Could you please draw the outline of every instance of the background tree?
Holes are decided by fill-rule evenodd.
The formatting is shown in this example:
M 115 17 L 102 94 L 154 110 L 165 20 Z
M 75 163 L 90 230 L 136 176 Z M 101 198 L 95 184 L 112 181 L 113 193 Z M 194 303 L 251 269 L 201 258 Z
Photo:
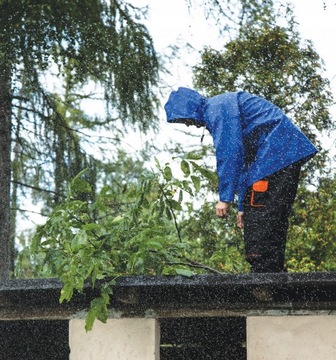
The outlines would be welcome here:
M 335 191 L 335 183 L 333 178 L 327 149 L 322 146 L 322 135 L 327 135 L 336 128 L 328 110 L 333 103 L 328 80 L 322 76 L 323 62 L 309 41 L 303 42 L 295 28 L 295 23 L 291 9 L 287 7 L 283 10 L 275 11 L 271 2 L 265 2 L 264 11 L 259 12 L 250 2 L 250 11 L 244 14 L 237 38 L 227 43 L 223 52 L 208 48 L 203 51 L 201 64 L 195 67 L 195 84 L 198 89 L 205 91 L 207 95 L 212 96 L 222 92 L 242 90 L 259 95 L 271 101 L 284 110 L 315 144 L 319 150 L 319 154 L 307 165 L 302 179 L 298 199 L 295 205 L 296 214 L 292 221 L 295 225 L 293 230 L 289 233 L 288 259 L 289 267 L 293 271 L 330 269 L 334 250 L 333 239 L 334 230 L 332 224 L 336 205 L 331 201 L 316 201 Z M 227 244 L 237 236 L 226 236 L 233 229 L 225 227 L 219 236 Z M 211 252 L 218 258 L 222 252 L 218 244 L 214 241 Z M 285 14 L 286 26 L 278 26 L 279 14 Z M 206 235 L 201 233 L 204 244 L 208 241 Z M 314 184 L 315 188 L 307 187 L 309 183 Z M 206 218 L 210 218 L 209 214 L 202 214 Z M 226 262 L 223 254 L 222 263 Z M 197 213 L 196 217 L 202 215 Z
M 187 194 L 191 195 L 200 190 L 200 174 L 206 174 L 194 161 L 188 161 L 187 157 L 180 162 L 183 173 L 182 179 L 174 178 L 169 163 L 162 166 L 156 160 L 156 170 L 143 174 L 143 179 L 135 179 L 122 186 L 123 192 L 116 192 L 117 188 L 113 183 L 102 187 L 93 202 L 83 198 L 81 194 L 93 192 L 90 183 L 83 178 L 84 172 L 80 173 L 72 180 L 66 200 L 55 208 L 45 224 L 38 227 L 33 239 L 32 247 L 33 253 L 29 252 L 29 257 L 33 256 L 33 262 L 29 261 L 30 269 L 26 265 L 27 256 L 21 253 L 22 257 L 23 271 L 31 270 L 36 275 L 44 277 L 58 276 L 64 284 L 61 294 L 61 301 L 70 300 L 75 291 L 83 291 L 85 283 L 100 288 L 100 295 L 92 301 L 86 320 L 86 329 L 91 329 L 95 318 L 105 322 L 107 318 L 107 307 L 116 279 L 122 275 L 161 274 L 177 274 L 189 276 L 202 271 L 218 273 L 218 271 L 189 257 L 195 245 L 184 236 L 178 223 L 178 218 L 182 210 L 183 197 Z M 209 172 L 208 179 L 212 178 L 213 174 Z
M 277 26 L 277 18 L 274 14 L 266 18 L 255 18 L 252 12 L 244 25 L 240 28 L 237 38 L 226 45 L 223 53 L 209 48 L 203 52 L 201 65 L 195 67 L 195 85 L 200 89 L 204 89 L 210 96 L 227 91 L 244 90 L 264 97 L 277 105 L 290 115 L 300 128 L 322 149 L 317 135 L 334 127 L 328 109 L 333 102 L 328 80 L 322 76 L 323 62 L 314 49 L 310 41 L 303 43 L 299 34 L 295 29 L 295 22 L 291 10 L 287 7 L 286 16 L 287 27 Z
M 42 199 L 48 195 L 47 205 L 55 205 L 64 194 L 64 187 L 68 180 L 92 161 L 81 148 L 78 133 L 83 127 L 93 129 L 98 123 L 84 115 L 79 117 L 75 107 L 78 100 L 89 96 L 84 87 L 89 82 L 97 83 L 103 91 L 106 104 L 106 124 L 130 124 L 145 131 L 153 125 L 156 100 L 151 87 L 157 83 L 158 60 L 150 37 L 145 27 L 135 20 L 144 15 L 140 10 L 123 1 L 111 1 L 87 0 L 80 2 L 63 1 L 41 2 L 26 0 L 19 2 L 5 0 L 0 2 L 0 21 L 2 29 L 0 36 L 0 134 L 1 138 L 0 157 L 0 192 L 3 196 L 0 207 L 0 277 L 7 278 L 12 270 L 13 237 L 10 231 L 10 188 L 12 168 L 14 181 L 12 200 L 16 202 L 14 211 L 19 207 L 18 198 L 29 190 L 44 189 Z M 57 71 L 59 84 L 66 83 L 64 96 L 55 96 L 47 85 L 56 80 L 48 75 L 53 70 Z M 15 150 L 15 169 L 11 163 L 11 152 Z
M 336 271 L 335 257 L 336 215 L 336 201 L 333 195 L 336 190 L 335 168 L 331 170 L 329 174 L 319 178 L 315 188 L 301 187 L 299 190 L 293 216 L 291 221 L 292 225 L 289 231 L 289 241 L 287 249 L 287 266 L 289 270 L 298 272 L 303 271 Z

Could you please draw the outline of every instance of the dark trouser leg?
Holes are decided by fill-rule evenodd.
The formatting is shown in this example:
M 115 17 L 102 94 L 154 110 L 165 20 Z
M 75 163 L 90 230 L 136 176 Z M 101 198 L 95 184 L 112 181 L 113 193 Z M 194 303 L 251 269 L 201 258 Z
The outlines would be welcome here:
M 244 237 L 246 258 L 251 266 L 251 272 L 285 272 L 284 261 L 286 241 L 288 228 L 288 217 L 296 195 L 301 165 L 299 163 L 295 163 L 268 177 L 265 181 L 267 181 L 267 189 L 249 188 L 245 197 L 244 212 Z

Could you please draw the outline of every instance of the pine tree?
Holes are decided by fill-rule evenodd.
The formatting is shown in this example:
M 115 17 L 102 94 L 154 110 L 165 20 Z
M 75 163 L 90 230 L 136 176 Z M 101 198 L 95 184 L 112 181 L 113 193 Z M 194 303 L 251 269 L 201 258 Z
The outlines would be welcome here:
M 0 209 L 0 278 L 9 278 L 12 268 L 13 237 L 10 229 L 10 201 L 12 173 L 11 153 L 15 150 L 15 179 L 13 199 L 19 191 L 44 189 L 45 193 L 53 194 L 53 200 L 56 204 L 66 181 L 79 170 L 88 165 L 89 159 L 80 149 L 76 128 L 67 115 L 72 105 L 68 102 L 71 94 L 62 99 L 52 94 L 46 83 L 51 81 L 50 72 L 55 71 L 61 84 L 65 78 L 69 82 L 71 90 L 75 89 L 81 97 L 85 97 L 83 87 L 90 81 L 98 84 L 103 89 L 109 121 L 119 118 L 121 123 L 136 126 L 145 131 L 153 125 L 154 111 L 156 101 L 151 87 L 156 84 L 159 64 L 150 36 L 143 25 L 135 20 L 144 16 L 142 11 L 122 1 L 85 0 L 81 1 L 66 1 L 56 0 L 51 2 L 26 0 L 18 2 L 5 0 L 0 2 L 0 21 L 1 25 L 0 44 L 0 172 L 0 191 L 2 198 Z

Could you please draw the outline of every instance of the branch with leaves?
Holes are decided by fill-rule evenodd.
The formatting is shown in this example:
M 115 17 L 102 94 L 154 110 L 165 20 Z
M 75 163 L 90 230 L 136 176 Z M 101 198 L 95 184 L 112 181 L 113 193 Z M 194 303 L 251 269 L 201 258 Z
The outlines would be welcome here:
M 85 179 L 85 170 L 72 180 L 66 200 L 55 209 L 45 224 L 37 229 L 32 246 L 33 253 L 46 260 L 37 265 L 40 276 L 58 276 L 64 284 L 59 301 L 70 301 L 75 291 L 83 291 L 85 283 L 90 283 L 100 287 L 100 296 L 93 301 L 89 310 L 86 325 L 87 330 L 91 329 L 96 318 L 104 322 L 107 317 L 107 309 L 113 289 L 114 279 L 122 275 L 161 274 L 177 274 L 191 276 L 198 271 L 204 272 L 221 273 L 209 266 L 192 259 L 190 244 L 181 234 L 178 222 L 183 210 L 183 193 L 192 196 L 200 190 L 201 172 L 214 180 L 215 175 L 209 171 L 205 172 L 194 160 L 180 159 L 180 167 L 182 171 L 182 179 L 173 177 L 170 165 L 166 164 L 161 168 L 157 160 L 158 169 L 147 175 L 141 182 L 128 185 L 123 194 L 116 193 L 111 186 L 104 186 L 93 200 L 85 200 L 92 191 L 90 184 Z M 95 283 L 100 279 L 99 286 Z

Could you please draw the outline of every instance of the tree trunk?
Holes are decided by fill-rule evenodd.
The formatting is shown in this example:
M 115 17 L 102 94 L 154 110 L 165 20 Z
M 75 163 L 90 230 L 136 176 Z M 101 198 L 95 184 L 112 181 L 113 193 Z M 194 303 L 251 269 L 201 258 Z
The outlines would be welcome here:
M 11 173 L 11 81 L 10 70 L 3 62 L 0 66 L 0 280 L 9 279 L 12 269 L 12 242 L 10 238 L 10 195 Z

